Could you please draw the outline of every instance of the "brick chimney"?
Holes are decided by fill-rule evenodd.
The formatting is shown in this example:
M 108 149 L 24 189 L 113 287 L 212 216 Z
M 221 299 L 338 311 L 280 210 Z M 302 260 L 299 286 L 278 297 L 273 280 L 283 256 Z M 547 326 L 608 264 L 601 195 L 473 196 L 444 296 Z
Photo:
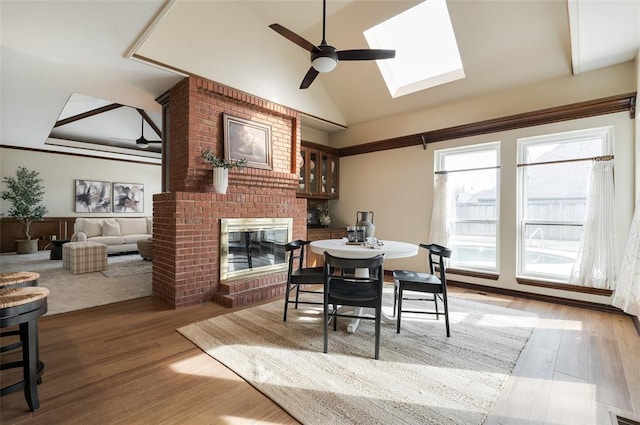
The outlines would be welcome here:
M 295 198 L 298 181 L 296 160 L 300 147 L 300 123 L 297 111 L 204 79 L 192 76 L 185 79 L 172 88 L 163 98 L 164 115 L 168 125 L 168 147 L 165 151 L 163 174 L 168 175 L 168 191 L 154 195 L 153 266 L 153 295 L 174 307 L 192 305 L 212 300 L 228 307 L 258 302 L 282 294 L 286 273 L 281 272 L 258 276 L 221 284 L 219 278 L 220 222 L 221 218 L 293 218 L 293 239 L 306 239 L 306 199 Z M 213 188 L 211 167 L 200 158 L 201 151 L 209 148 L 223 158 L 223 113 L 270 126 L 273 170 L 250 168 L 230 170 L 228 194 L 216 194 Z

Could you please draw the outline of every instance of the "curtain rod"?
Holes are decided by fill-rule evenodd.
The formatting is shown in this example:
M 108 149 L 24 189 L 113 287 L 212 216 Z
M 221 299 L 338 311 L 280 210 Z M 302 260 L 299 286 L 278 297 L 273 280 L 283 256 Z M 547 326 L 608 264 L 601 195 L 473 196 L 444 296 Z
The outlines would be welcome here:
M 614 159 L 614 155 L 603 155 L 605 156 L 600 156 L 583 158 L 575 159 L 561 160 L 551 161 L 532 163 L 525 163 L 517 164 L 517 167 L 529 166 L 540 165 L 544 165 L 562 163 L 580 162 L 585 161 L 608 161 Z
M 439 171 L 435 171 L 434 174 L 438 175 L 440 174 L 444 174 L 460 172 L 475 171 L 479 171 L 495 169 L 499 169 L 501 167 L 499 166 L 492 166 L 490 167 L 483 167 L 477 168 L 461 169 L 448 171 L 444 170 Z

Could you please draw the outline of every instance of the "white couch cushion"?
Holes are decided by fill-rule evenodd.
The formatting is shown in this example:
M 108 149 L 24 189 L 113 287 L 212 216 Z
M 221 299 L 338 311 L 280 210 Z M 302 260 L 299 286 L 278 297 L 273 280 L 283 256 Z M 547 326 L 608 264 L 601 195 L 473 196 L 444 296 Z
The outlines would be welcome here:
M 147 234 L 147 220 L 144 216 L 140 218 L 116 218 L 120 226 L 120 232 L 122 236 L 130 235 L 135 234 Z
M 109 219 L 111 220 L 104 220 L 103 225 L 102 232 L 102 236 L 121 236 L 120 227 L 119 223 L 115 220 L 113 219 Z
M 83 222 L 82 231 L 89 237 L 102 236 L 102 231 L 103 219 L 84 219 Z
M 104 244 L 108 246 L 115 245 L 122 245 L 126 242 L 124 242 L 124 237 L 120 236 L 97 236 L 91 238 L 90 242 L 95 242 Z

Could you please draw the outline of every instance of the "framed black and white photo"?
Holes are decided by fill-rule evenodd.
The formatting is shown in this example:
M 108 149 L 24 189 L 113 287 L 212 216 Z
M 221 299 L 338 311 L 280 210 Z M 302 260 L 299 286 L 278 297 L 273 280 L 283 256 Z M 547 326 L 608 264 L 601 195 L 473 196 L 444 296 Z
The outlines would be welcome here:
M 75 213 L 107 213 L 111 211 L 111 183 L 109 182 L 86 180 L 75 180 Z
M 125 183 L 113 182 L 113 213 L 140 213 L 144 212 L 144 185 L 136 183 Z
M 244 119 L 226 114 L 223 114 L 224 134 L 224 149 L 225 159 L 238 160 L 246 158 L 248 167 L 266 169 L 272 170 L 271 126 Z

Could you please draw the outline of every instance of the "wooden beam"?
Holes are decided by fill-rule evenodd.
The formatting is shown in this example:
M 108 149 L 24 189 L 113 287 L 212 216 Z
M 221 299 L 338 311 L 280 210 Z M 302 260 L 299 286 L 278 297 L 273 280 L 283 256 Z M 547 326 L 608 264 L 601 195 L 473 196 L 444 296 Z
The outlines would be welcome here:
M 339 150 L 339 157 L 349 156 L 419 145 L 425 146 L 430 143 L 528 127 L 625 111 L 633 112 L 635 108 L 635 102 L 636 92 L 619 95 L 529 112 L 467 124 L 405 136 L 341 148 Z
M 117 103 L 112 104 L 108 105 L 76 115 L 62 120 L 57 121 L 54 126 L 54 128 L 77 121 L 93 116 L 116 109 L 125 106 Z

